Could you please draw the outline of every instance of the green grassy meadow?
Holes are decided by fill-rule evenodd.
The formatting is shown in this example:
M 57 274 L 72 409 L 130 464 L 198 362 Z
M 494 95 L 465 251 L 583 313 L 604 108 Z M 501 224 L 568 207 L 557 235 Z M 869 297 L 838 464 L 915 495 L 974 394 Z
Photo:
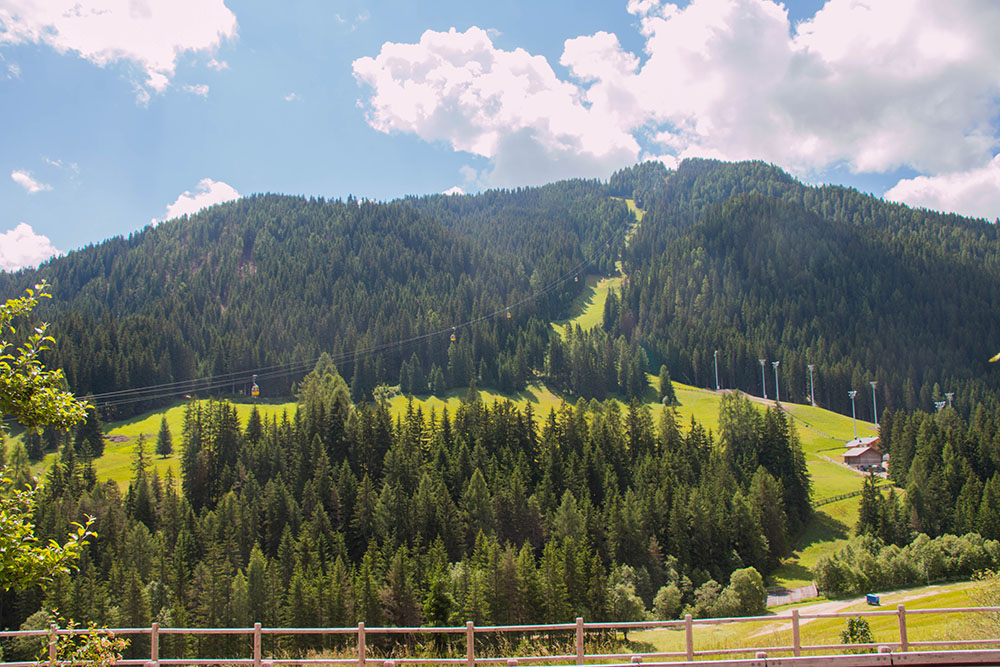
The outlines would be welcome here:
M 620 289 L 622 277 L 607 277 L 585 276 L 586 288 L 572 303 L 569 318 L 551 323 L 553 328 L 556 332 L 565 337 L 569 327 L 578 325 L 584 330 L 589 330 L 601 324 L 603 317 L 604 305 L 610 288 Z
M 140 434 L 146 436 L 148 450 L 153 456 L 153 467 L 162 478 L 170 471 L 176 478 L 180 476 L 179 462 L 184 409 L 182 402 L 164 410 L 147 413 L 128 420 L 106 425 L 106 438 L 104 455 L 94 461 L 98 479 L 116 481 L 122 489 L 127 486 L 132 474 L 131 466 L 137 441 Z M 263 416 L 280 415 L 286 411 L 291 415 L 297 404 L 293 402 L 275 403 L 234 403 L 241 425 L 245 426 L 255 404 Z M 161 421 L 165 416 L 172 435 L 174 447 L 174 453 L 166 458 L 154 454 Z M 56 453 L 49 453 L 33 468 L 36 475 L 50 468 Z
M 850 601 L 812 601 L 788 605 L 772 610 L 772 613 L 787 612 L 797 607 L 801 614 L 888 611 L 892 615 L 867 617 L 875 642 L 899 642 L 898 620 L 895 614 L 897 604 L 903 603 L 908 610 L 964 607 L 976 604 L 970 594 L 981 583 L 975 581 L 910 589 L 881 595 L 881 607 L 869 607 L 863 599 Z M 790 646 L 792 642 L 790 622 L 776 618 L 758 622 L 695 626 L 694 647 L 697 652 L 728 648 L 755 648 Z M 908 641 L 940 641 L 952 639 L 976 638 L 975 616 L 951 612 L 944 614 L 911 614 L 907 616 Z M 846 618 L 803 619 L 799 628 L 802 645 L 828 645 L 840 643 L 840 633 L 846 625 Z M 685 650 L 684 629 L 672 629 L 631 632 L 629 638 L 647 650 L 659 652 L 681 652 Z M 767 651 L 776 657 L 784 653 Z

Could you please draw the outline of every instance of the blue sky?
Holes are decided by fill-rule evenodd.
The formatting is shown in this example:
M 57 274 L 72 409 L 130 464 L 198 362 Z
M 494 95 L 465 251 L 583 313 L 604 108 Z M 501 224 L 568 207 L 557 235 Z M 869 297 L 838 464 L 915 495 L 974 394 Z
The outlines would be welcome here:
M 661 159 L 670 166 L 687 156 L 768 160 L 811 183 L 840 182 L 898 201 L 989 218 L 1000 216 L 1000 122 L 1000 4 L 992 0 L 802 0 L 781 4 L 766 0 L 605 0 L 598 2 L 454 1 L 416 2 L 334 0 L 275 3 L 204 0 L 0 0 L 0 269 L 13 269 L 221 201 L 260 192 L 386 199 L 412 194 L 530 185 L 567 177 L 606 177 L 614 170 L 642 159 Z

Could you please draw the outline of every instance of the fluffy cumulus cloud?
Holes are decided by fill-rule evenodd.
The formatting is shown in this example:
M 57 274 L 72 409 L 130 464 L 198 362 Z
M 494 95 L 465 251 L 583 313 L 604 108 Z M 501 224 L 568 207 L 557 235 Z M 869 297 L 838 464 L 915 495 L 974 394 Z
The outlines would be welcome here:
M 216 204 L 237 199 L 241 196 L 235 188 L 222 181 L 215 181 L 209 178 L 202 178 L 194 191 L 185 191 L 171 204 L 167 206 L 164 217 L 159 219 L 152 219 L 154 224 L 170 219 L 195 213 L 206 207 Z
M 559 175 L 606 175 L 609 169 L 651 154 L 676 159 L 692 156 L 769 160 L 805 176 L 843 165 L 857 173 L 883 173 L 906 167 L 928 176 L 977 173 L 997 154 L 1000 78 L 1000 4 L 992 0 L 830 0 L 810 18 L 792 26 L 784 5 L 772 0 L 693 0 L 689 3 L 628 0 L 625 9 L 634 15 L 645 46 L 641 55 L 624 50 L 615 34 L 601 32 L 566 40 L 560 62 L 567 74 L 559 77 L 545 59 L 520 50 L 497 49 L 484 29 L 425 33 L 416 44 L 385 43 L 378 55 L 354 61 L 355 76 L 367 87 L 365 103 L 371 127 L 384 132 L 405 132 L 489 159 L 494 169 L 486 177 L 492 184 L 527 183 Z
M 48 237 L 35 233 L 30 225 L 21 221 L 14 229 L 0 234 L 0 270 L 13 271 L 21 268 L 35 266 L 53 256 L 61 253 L 52 244 Z
M 139 101 L 148 100 L 151 91 L 160 93 L 168 86 L 180 55 L 186 52 L 214 52 L 225 39 L 235 37 L 237 28 L 236 16 L 225 6 L 224 0 L 44 0 L 0 0 L 0 43 L 44 43 L 61 53 L 71 52 L 102 67 L 124 61 L 137 69 L 142 79 L 135 81 Z
M 42 183 L 34 179 L 28 171 L 22 170 L 13 170 L 11 173 L 11 179 L 16 183 L 23 188 L 30 194 L 35 194 L 42 191 L 52 190 L 52 186 L 48 184 Z
M 626 129 L 609 125 L 602 109 L 596 109 L 587 104 L 579 86 L 559 79 L 548 62 L 521 49 L 511 51 L 495 48 L 487 31 L 473 27 L 464 32 L 425 32 L 417 44 L 385 43 L 377 56 L 358 59 L 354 63 L 355 76 L 373 90 L 367 106 L 369 125 L 380 131 L 413 133 L 428 141 L 448 143 L 453 149 L 492 159 L 494 167 L 488 178 L 494 184 L 532 183 L 570 175 L 604 175 L 610 169 L 637 158 L 640 146 Z
M 1000 218 L 1000 155 L 997 155 L 987 166 L 966 171 L 935 176 L 920 176 L 910 179 L 904 179 L 885 193 L 885 198 L 931 209 L 955 212 L 965 215 L 993 220 Z

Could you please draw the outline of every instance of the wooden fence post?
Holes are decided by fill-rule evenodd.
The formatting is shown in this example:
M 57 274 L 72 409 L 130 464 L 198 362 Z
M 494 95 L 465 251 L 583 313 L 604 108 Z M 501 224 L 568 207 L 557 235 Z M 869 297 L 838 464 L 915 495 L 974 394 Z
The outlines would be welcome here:
M 691 614 L 685 614 L 685 636 L 687 660 L 692 661 L 694 660 L 693 639 L 693 618 Z
M 52 622 L 49 627 L 48 652 L 50 667 L 56 667 L 58 643 L 58 625 Z
M 797 657 L 801 655 L 800 627 L 799 608 L 792 609 L 792 624 L 793 646 L 793 655 Z
M 900 641 L 900 650 L 904 652 L 908 651 L 908 643 L 906 623 L 906 616 L 904 604 L 900 603 L 897 607 L 899 629 Z
M 158 635 L 159 627 L 159 622 L 151 622 L 151 633 L 150 637 L 151 641 L 150 657 L 154 667 L 158 664 L 159 658 L 159 639 Z
M 584 621 L 583 617 L 576 617 L 576 634 L 575 638 L 576 656 L 576 665 L 584 665 Z
M 364 667 L 366 659 L 365 628 L 364 622 L 358 622 L 358 637 L 357 641 L 358 661 L 359 667 Z
M 467 621 L 466 628 L 467 653 L 466 660 L 468 667 L 475 667 L 474 639 L 475 641 L 474 625 L 473 621 Z
M 262 643 L 261 622 L 254 622 L 253 643 L 253 663 L 254 667 L 261 667 L 262 653 Z

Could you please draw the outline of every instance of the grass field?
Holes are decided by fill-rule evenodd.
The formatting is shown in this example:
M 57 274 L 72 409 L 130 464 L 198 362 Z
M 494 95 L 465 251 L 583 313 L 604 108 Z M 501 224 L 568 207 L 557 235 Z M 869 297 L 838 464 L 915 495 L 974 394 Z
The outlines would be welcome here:
M 632 199 L 624 199 L 627 205 L 629 210 L 635 217 L 637 223 L 641 223 L 645 214 L 645 210 L 637 208 L 635 201 Z
M 778 608 L 771 612 L 786 612 L 797 607 L 801 614 L 816 613 L 833 613 L 881 610 L 895 612 L 897 604 L 903 603 L 907 610 L 962 607 L 976 604 L 970 594 L 979 583 L 963 583 L 929 586 L 881 594 L 881 608 L 868 606 L 863 599 L 848 601 L 799 603 Z M 788 646 L 792 643 L 790 623 L 776 618 L 772 621 L 696 626 L 694 633 L 694 650 L 716 650 L 726 648 Z M 976 617 L 968 614 L 948 613 L 939 615 L 907 615 L 907 633 L 909 641 L 935 641 L 978 637 L 980 631 L 975 622 Z M 846 625 L 846 618 L 802 620 L 800 633 L 802 645 L 840 644 L 840 633 Z M 638 631 L 629 637 L 649 651 L 676 652 L 685 650 L 685 637 L 683 629 Z M 895 642 L 899 640 L 898 618 L 894 615 L 868 618 L 875 642 Z M 775 657 L 781 654 L 767 651 Z
M 586 288 L 574 301 L 570 310 L 570 316 L 566 319 L 558 321 L 552 323 L 552 328 L 562 336 L 566 335 L 568 327 L 578 325 L 584 330 L 588 330 L 600 325 L 603 318 L 604 305 L 610 288 L 619 289 L 623 279 L 619 277 L 609 277 L 585 276 Z
M 563 399 L 554 393 L 543 383 L 528 385 L 525 391 L 512 394 L 504 394 L 486 389 L 479 389 L 480 399 L 486 403 L 491 403 L 495 400 L 510 400 L 522 410 L 530 402 L 537 421 L 543 419 L 552 410 L 559 407 Z M 426 418 L 433 409 L 439 416 L 446 405 L 449 412 L 453 412 L 467 395 L 467 389 L 456 389 L 448 392 L 443 399 L 436 396 L 414 397 L 414 407 L 419 406 Z M 389 409 L 394 418 L 399 415 L 405 414 L 409 400 L 408 396 L 398 395 L 389 400 Z
M 112 439 L 106 440 L 104 455 L 94 461 L 98 479 L 112 479 L 122 487 L 127 486 L 132 474 L 131 465 L 137 440 L 140 434 L 146 435 L 149 453 L 153 454 L 153 466 L 162 478 L 169 471 L 179 478 L 179 460 L 184 408 L 184 404 L 176 404 L 168 409 L 144 414 L 129 420 L 115 423 L 104 432 Z M 167 457 L 155 456 L 155 447 L 162 417 L 167 419 L 174 443 L 174 453 Z M 287 410 L 290 416 L 297 405 L 293 402 L 279 403 L 256 403 L 262 416 L 279 415 Z M 240 422 L 244 426 L 255 404 L 247 403 L 234 403 Z M 51 452 L 32 468 L 37 475 L 49 469 L 56 455 Z

